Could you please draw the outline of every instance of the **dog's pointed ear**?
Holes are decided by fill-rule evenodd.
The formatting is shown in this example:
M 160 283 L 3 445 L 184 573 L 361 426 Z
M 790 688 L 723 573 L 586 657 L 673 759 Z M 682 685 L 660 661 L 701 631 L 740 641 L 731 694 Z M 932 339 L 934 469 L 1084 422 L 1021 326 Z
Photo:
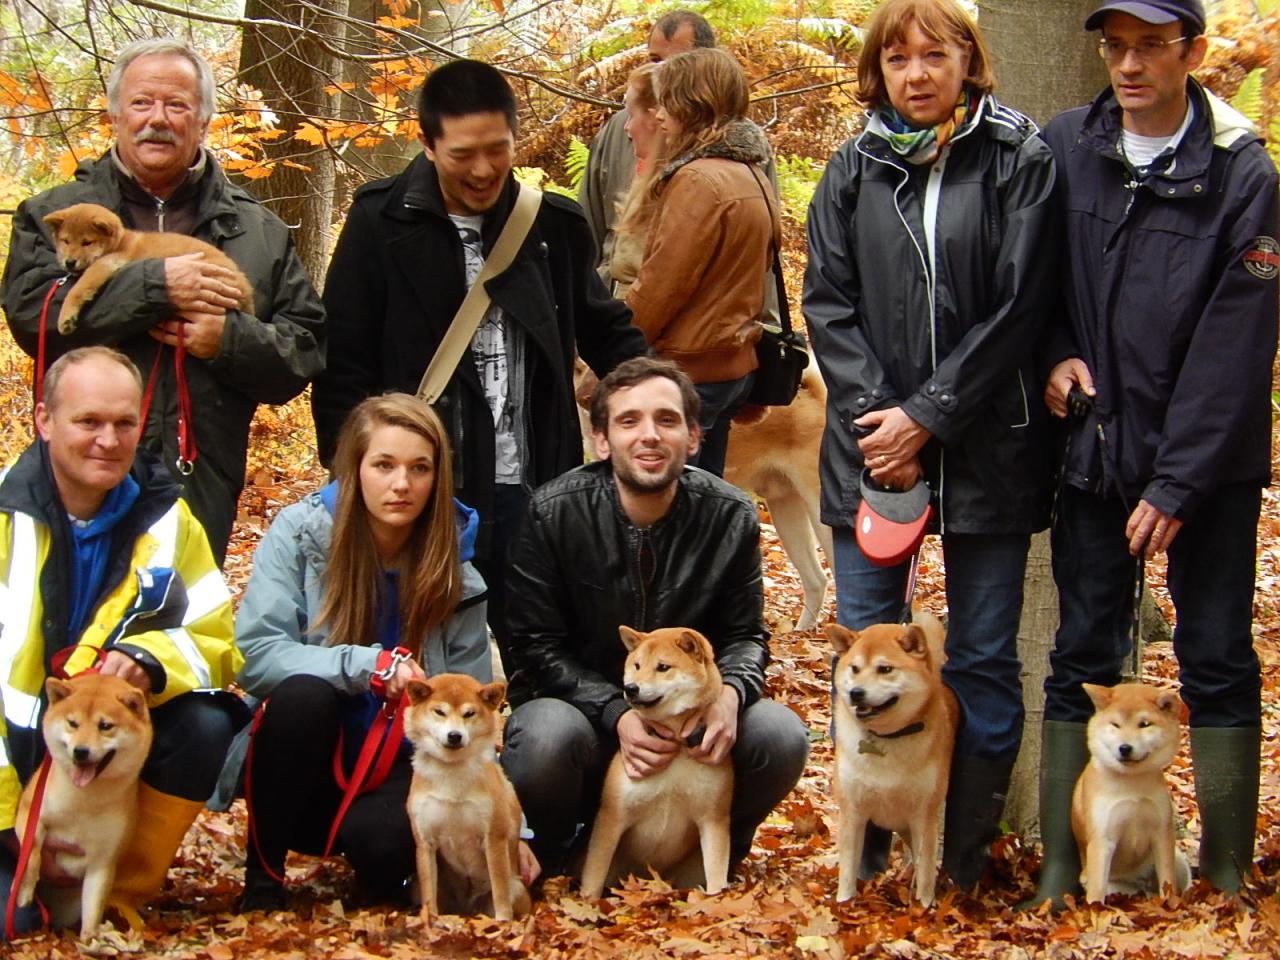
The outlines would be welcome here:
M 100 208 L 94 211 L 90 223 L 95 233 L 104 238 L 114 237 L 120 229 L 122 223 L 115 214 L 105 208 Z
M 1178 692 L 1170 689 L 1162 689 L 1155 698 L 1156 705 L 1161 711 L 1172 715 L 1181 721 L 1185 719 L 1183 715 L 1185 708 Z
M 1113 694 L 1113 688 L 1098 685 L 1086 682 L 1081 685 L 1085 692 L 1093 703 L 1096 711 L 1100 711 L 1106 708 L 1110 704 Z
M 838 624 L 832 623 L 826 627 L 825 634 L 832 644 L 837 654 L 842 654 L 852 647 L 858 638 L 858 633 Z
M 630 652 L 636 648 L 644 638 L 642 634 L 625 625 L 619 625 L 619 633 L 622 641 L 627 651 Z
M 407 683 L 405 692 L 409 700 L 410 704 L 417 704 L 429 698 L 432 693 L 432 688 L 429 682 L 425 680 L 413 679 Z
M 64 699 L 70 695 L 72 691 L 71 685 L 68 681 L 55 677 L 51 676 L 46 679 L 45 688 L 49 703 L 54 704 Z
M 899 646 L 907 653 L 918 658 L 928 660 L 929 652 L 926 635 L 921 627 L 915 624 L 907 624 L 899 636 Z
M 118 694 L 117 698 L 122 705 L 140 719 L 146 719 L 148 714 L 145 697 L 143 693 L 135 688 Z
M 705 659 L 701 636 L 692 630 L 683 630 L 677 639 L 677 647 L 690 656 L 697 660 Z
M 482 702 L 495 711 L 500 709 L 506 694 L 507 686 L 506 681 L 495 681 L 481 687 L 479 691 L 479 696 Z
M 63 224 L 67 216 L 67 210 L 59 210 L 48 214 L 43 217 L 43 222 L 55 231 Z

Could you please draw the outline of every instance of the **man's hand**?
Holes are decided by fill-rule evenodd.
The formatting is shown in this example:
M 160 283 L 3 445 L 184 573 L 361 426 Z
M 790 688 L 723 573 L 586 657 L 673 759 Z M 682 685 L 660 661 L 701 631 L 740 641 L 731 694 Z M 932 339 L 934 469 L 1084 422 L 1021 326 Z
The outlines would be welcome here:
M 521 840 L 518 843 L 518 866 L 520 878 L 525 887 L 530 887 L 541 873 L 541 866 L 536 856 L 525 841 Z
M 203 253 L 193 253 L 164 259 L 166 288 L 169 301 L 178 312 L 219 312 L 237 307 L 240 302 L 240 292 L 234 271 L 222 265 L 206 260 Z
M 1091 373 L 1083 360 L 1079 358 L 1068 358 L 1055 366 L 1050 373 L 1045 387 L 1044 400 L 1052 415 L 1064 419 L 1067 415 L 1067 397 L 1073 387 L 1077 386 L 1090 398 L 1097 396 Z
M 107 652 L 100 668 L 100 674 L 110 676 L 117 676 L 143 692 L 150 692 L 151 682 L 146 672 L 132 658 L 117 650 Z
M 1129 551 L 1131 555 L 1136 556 L 1145 549 L 1145 558 L 1149 560 L 1159 553 L 1167 550 L 1182 526 L 1182 521 L 1165 515 L 1145 500 L 1141 500 L 1126 523 L 1125 534 L 1129 539 Z
M 630 779 L 639 780 L 666 768 L 681 748 L 681 742 L 672 735 L 654 731 L 632 710 L 628 710 L 619 719 L 615 728 L 619 741 L 619 746 L 625 772 Z
M 872 427 L 874 432 L 856 441 L 874 480 L 883 485 L 905 490 L 911 486 L 919 474 L 918 452 L 930 438 L 929 432 L 898 407 L 870 412 L 854 421 L 859 427 Z
M 185 348 L 190 355 L 207 361 L 219 355 L 226 316 L 225 311 L 213 312 L 182 311 L 173 318 L 158 324 L 148 331 L 149 335 L 158 342 L 175 347 L 180 337 L 184 338 Z
M 705 729 L 699 746 L 689 748 L 690 755 L 701 762 L 713 765 L 723 762 L 736 742 L 738 715 L 740 700 L 737 689 L 725 683 L 718 699 L 701 715 L 688 722 L 678 735 L 683 742 L 701 726 Z

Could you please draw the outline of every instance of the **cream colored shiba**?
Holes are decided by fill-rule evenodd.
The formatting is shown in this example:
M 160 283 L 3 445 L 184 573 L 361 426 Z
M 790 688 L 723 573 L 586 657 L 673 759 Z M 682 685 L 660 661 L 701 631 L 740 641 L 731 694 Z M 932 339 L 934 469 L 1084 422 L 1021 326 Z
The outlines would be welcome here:
M 700 848 L 707 893 L 716 893 L 727 887 L 729 863 L 729 818 L 733 787 L 733 767 L 728 758 L 716 765 L 701 762 L 682 749 L 665 768 L 636 781 L 626 775 L 621 755 L 616 753 L 608 769 L 582 873 L 581 891 L 587 897 L 601 897 L 606 883 L 646 867 L 663 873 L 671 870 Z M 619 632 L 629 653 L 625 664 L 623 691 L 628 704 L 644 720 L 678 732 L 719 698 L 723 686 L 710 643 L 699 632 L 686 628 L 666 628 L 643 634 L 622 625 Z
M 1072 824 L 1082 863 L 1081 879 L 1088 901 L 1101 903 L 1109 892 L 1134 893 L 1151 889 L 1150 878 L 1154 871 L 1155 889 L 1180 894 L 1189 883 L 1189 868 L 1185 857 L 1176 848 L 1174 811 L 1164 773 L 1179 748 L 1181 701 L 1177 692 L 1139 683 L 1124 683 L 1110 688 L 1086 683 L 1082 686 L 1096 707 L 1088 726 L 1088 743 L 1091 759 L 1075 785 L 1072 802 Z
M 838 901 L 854 896 L 867 823 L 902 834 L 913 855 L 915 895 L 925 906 L 934 902 L 942 808 L 946 795 L 959 712 L 955 697 L 941 680 L 943 627 L 933 616 L 917 611 L 912 624 L 878 624 L 856 632 L 834 624 L 826 630 L 838 654 L 833 692 L 836 739 L 836 772 L 834 787 L 838 804 Z
M 118 677 L 82 673 L 68 680 L 49 677 L 45 685 L 49 703 L 41 726 L 51 762 L 42 803 L 39 808 L 31 857 L 22 879 L 18 905 L 31 904 L 39 876 L 42 845 L 49 836 L 81 848 L 83 856 L 59 852 L 57 864 L 70 875 L 83 878 L 79 894 L 80 937 L 90 939 L 99 926 L 121 852 L 135 822 L 138 798 L 138 777 L 150 749 L 153 734 L 144 693 Z M 37 779 L 34 775 L 22 794 L 15 822 L 19 838 L 25 835 Z M 58 909 L 58 920 L 68 919 Z
M 68 292 L 59 313 L 58 331 L 65 336 L 74 332 L 80 313 L 110 278 L 127 263 L 138 259 L 170 257 L 201 252 L 207 260 L 233 270 L 240 293 L 241 307 L 246 313 L 253 313 L 253 292 L 250 283 L 234 262 L 223 252 L 209 243 L 186 235 L 167 232 L 144 232 L 127 229 L 115 212 L 96 204 L 80 203 L 49 214 L 43 218 L 52 231 L 58 263 L 69 272 L 81 274 Z
M 529 912 L 531 902 L 519 875 L 518 852 L 521 811 L 514 789 L 498 764 L 495 751 L 500 725 L 498 713 L 507 690 L 504 681 L 484 685 L 462 674 L 441 674 L 424 681 L 410 681 L 406 691 L 410 702 L 405 715 L 405 733 L 413 745 L 413 777 L 406 806 L 416 843 L 417 872 L 421 893 L 421 919 L 428 925 L 444 904 L 457 913 L 487 912 L 504 921 Z

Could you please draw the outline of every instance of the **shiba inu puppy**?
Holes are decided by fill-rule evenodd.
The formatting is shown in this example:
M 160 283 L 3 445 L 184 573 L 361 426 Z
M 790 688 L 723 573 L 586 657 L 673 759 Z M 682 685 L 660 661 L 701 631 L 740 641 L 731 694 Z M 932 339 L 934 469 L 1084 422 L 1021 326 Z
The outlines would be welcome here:
M 51 762 L 42 803 L 37 813 L 32 853 L 22 879 L 18 902 L 21 907 L 32 903 L 40 870 L 41 848 L 49 836 L 79 847 L 84 855 L 58 854 L 57 864 L 70 875 L 83 878 L 79 896 L 80 935 L 83 940 L 92 937 L 100 924 L 106 898 L 112 886 L 118 859 L 133 828 L 137 811 L 138 777 L 151 746 L 152 730 L 144 693 L 119 677 L 83 673 L 68 680 L 49 677 L 45 686 L 49 704 L 41 726 Z M 26 831 L 37 779 L 33 776 L 22 794 L 15 823 L 20 838 Z
M 729 818 L 733 787 L 733 767 L 727 758 L 717 765 L 702 762 L 681 749 L 666 768 L 634 781 L 626 773 L 620 752 L 610 762 L 583 869 L 581 889 L 585 897 L 601 897 L 606 882 L 647 867 L 662 873 L 678 865 L 700 846 L 707 893 L 716 893 L 727 887 L 729 863 Z M 623 691 L 628 704 L 644 721 L 677 731 L 714 704 L 722 692 L 722 683 L 711 645 L 703 635 L 688 628 L 666 628 L 643 634 L 621 625 L 620 634 L 629 654 L 625 663 Z
M 92 301 L 104 283 L 127 263 L 139 259 L 169 257 L 202 252 L 206 260 L 234 270 L 242 310 L 253 313 L 253 293 L 250 283 L 234 262 L 219 249 L 204 241 L 181 234 L 165 232 L 144 232 L 127 229 L 115 212 L 96 204 L 80 203 L 51 213 L 44 217 L 53 234 L 58 263 L 69 272 L 81 274 L 68 293 L 59 312 L 58 327 L 60 334 L 68 335 L 74 331 L 80 313 L 86 304 Z
M 1190 878 L 1187 860 L 1176 848 L 1174 811 L 1164 773 L 1179 748 L 1181 700 L 1174 691 L 1138 683 L 1124 683 L 1111 688 L 1085 683 L 1083 687 L 1097 709 L 1088 726 L 1087 739 L 1091 758 L 1075 785 L 1072 801 L 1072 824 L 1082 864 L 1081 883 L 1090 902 L 1103 902 L 1108 892 L 1134 893 L 1148 889 L 1153 869 L 1157 892 L 1168 886 L 1175 895 L 1185 890 Z
M 495 751 L 500 724 L 498 714 L 507 689 L 504 681 L 484 685 L 462 674 L 443 674 L 424 680 L 411 681 L 406 689 L 410 703 L 405 714 L 405 733 L 413 745 L 413 777 L 406 806 L 416 843 L 417 872 L 421 893 L 421 919 L 428 925 L 444 904 L 459 913 L 487 912 L 504 921 L 529 912 L 531 901 L 518 873 L 518 848 L 521 812 L 516 793 L 498 764 Z
M 838 802 L 838 901 L 853 897 L 867 822 L 903 835 L 913 855 L 915 895 L 925 906 L 933 902 L 937 875 L 941 809 L 946 795 L 959 713 L 958 701 L 941 680 L 943 627 L 936 618 L 918 611 L 912 624 L 878 624 L 856 632 L 834 624 L 826 630 L 839 656 L 835 669 L 834 712 L 836 735 L 836 794 Z

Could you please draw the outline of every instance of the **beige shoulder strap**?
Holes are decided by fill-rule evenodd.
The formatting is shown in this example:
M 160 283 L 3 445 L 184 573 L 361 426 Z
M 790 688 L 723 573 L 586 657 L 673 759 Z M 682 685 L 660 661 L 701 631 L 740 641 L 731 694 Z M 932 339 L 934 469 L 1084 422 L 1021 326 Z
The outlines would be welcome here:
M 434 404 L 443 392 L 491 303 L 485 287 L 488 281 L 508 268 L 522 245 L 536 216 L 542 197 L 542 191 L 523 183 L 519 183 L 517 200 L 498 239 L 485 261 L 479 274 L 469 290 L 425 371 L 416 395 L 429 404 Z

